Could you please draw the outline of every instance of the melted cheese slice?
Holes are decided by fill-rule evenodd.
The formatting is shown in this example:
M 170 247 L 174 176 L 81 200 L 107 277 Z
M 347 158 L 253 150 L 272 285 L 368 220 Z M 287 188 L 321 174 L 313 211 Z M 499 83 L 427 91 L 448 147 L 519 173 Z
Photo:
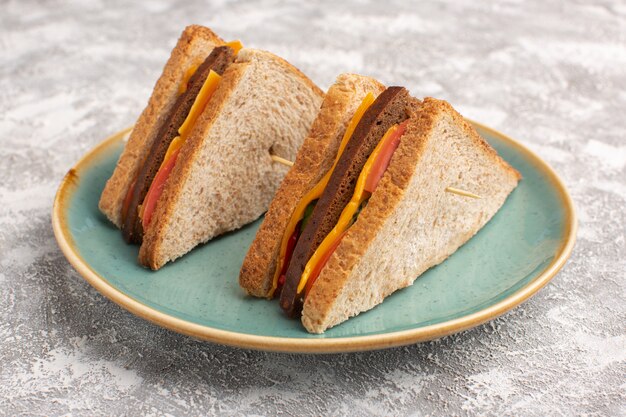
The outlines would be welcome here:
M 155 178 L 175 152 L 182 147 L 193 127 L 217 88 L 222 76 L 211 70 L 194 101 L 194 102 L 185 120 L 178 130 L 179 135 L 173 139 L 168 148 L 161 164 Z M 138 209 L 140 220 L 143 216 L 144 204 L 141 204 Z M 148 196 L 147 194 L 144 203 Z
M 178 94 L 181 95 L 185 93 L 187 91 L 189 82 L 191 78 L 195 73 L 199 67 L 201 65 L 197 63 L 196 64 L 192 64 L 185 72 L 181 83 L 179 87 Z
M 239 51 L 243 48 L 243 44 L 239 40 L 235 40 L 233 41 L 228 42 L 224 45 L 233 49 L 234 51 L 235 56 L 237 55 Z
M 367 160 L 358 178 L 352 198 L 343 210 L 337 223 L 335 226 L 324 239 L 307 263 L 300 280 L 297 290 L 298 295 L 304 290 L 307 282 L 312 272 L 325 254 L 342 234 L 346 230 L 351 226 L 351 222 L 361 203 L 372 195 L 365 190 L 366 181 L 376 161 L 388 138 L 397 129 L 398 125 L 390 127 Z
M 167 150 L 165 156 L 159 170 L 162 169 L 168 160 L 185 142 L 197 120 L 202 113 L 218 86 L 222 76 L 211 70 L 199 92 L 195 99 L 193 104 L 185 120 L 178 130 L 179 136 L 174 137 Z
M 271 289 L 268 296 L 272 297 L 277 287 L 279 277 L 282 270 L 287 248 L 287 244 L 296 227 L 298 222 L 303 218 L 306 207 L 313 201 L 320 198 L 329 181 L 332 174 L 349 140 L 352 136 L 357 126 L 367 109 L 371 106 L 375 99 L 374 93 L 369 92 L 364 98 L 354 114 L 341 141 L 337 155 L 331 168 L 324 176 L 299 202 L 295 209 L 285 230 L 281 243 L 280 251 Z
M 182 138 L 186 138 L 195 124 L 197 120 L 203 111 L 211 97 L 217 88 L 220 80 L 221 80 L 221 76 L 214 71 L 211 70 L 199 92 L 185 120 L 178 130 L 179 133 Z

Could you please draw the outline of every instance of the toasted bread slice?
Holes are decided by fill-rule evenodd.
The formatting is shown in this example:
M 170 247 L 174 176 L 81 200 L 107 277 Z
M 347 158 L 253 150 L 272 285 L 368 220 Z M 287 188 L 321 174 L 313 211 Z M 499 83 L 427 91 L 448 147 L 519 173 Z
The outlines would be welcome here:
M 268 297 L 271 288 L 284 231 L 298 202 L 322 177 L 331 167 L 337 154 L 340 142 L 355 111 L 367 93 L 371 92 L 376 96 L 384 90 L 384 86 L 372 78 L 353 74 L 341 74 L 329 89 L 309 134 L 298 152 L 295 163 L 283 180 L 270 206 L 242 265 L 239 278 L 240 285 L 251 295 L 259 297 Z
M 448 103 L 427 97 L 411 119 L 401 142 L 376 190 L 323 269 L 305 300 L 302 315 L 302 322 L 309 332 L 319 333 L 377 305 L 386 297 L 397 290 L 411 285 L 420 274 L 443 261 L 481 229 L 500 208 L 521 177 L 519 173 L 505 162 Z M 481 195 L 480 199 L 465 198 L 445 191 L 450 185 Z
M 239 51 L 236 61 L 227 68 L 216 91 L 195 125 L 183 147 L 158 202 L 150 224 L 144 232 L 144 237 L 139 256 L 140 263 L 153 269 L 158 269 L 167 262 L 182 256 L 197 245 L 225 232 L 236 229 L 258 218 L 267 208 L 279 184 L 287 172 L 287 168 L 271 159 L 271 153 L 292 160 L 307 134 L 322 102 L 323 92 L 296 68 L 269 52 L 245 48 Z
M 161 117 L 165 117 L 175 103 L 181 83 L 185 73 L 190 66 L 200 63 L 204 60 L 214 47 L 223 45 L 224 41 L 208 28 L 192 24 L 185 29 L 172 52 L 155 86 L 147 106 L 141 114 L 119 159 L 112 176 L 107 182 L 100 199 L 99 208 L 117 227 L 121 227 L 121 213 L 124 200 L 128 189 L 135 178 L 158 132 Z

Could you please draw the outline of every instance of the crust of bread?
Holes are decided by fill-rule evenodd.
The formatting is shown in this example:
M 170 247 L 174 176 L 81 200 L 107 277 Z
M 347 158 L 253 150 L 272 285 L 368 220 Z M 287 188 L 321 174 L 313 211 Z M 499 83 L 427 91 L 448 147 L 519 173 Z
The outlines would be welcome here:
M 411 284 L 421 273 L 444 260 L 469 239 L 492 217 L 521 178 L 520 174 L 502 159 L 447 102 L 426 98 L 410 122 L 398 148 L 376 190 L 354 224 L 348 231 L 324 268 L 305 300 L 301 322 L 309 332 L 319 333 L 379 304 L 388 295 Z M 467 150 L 485 165 L 485 169 L 481 174 L 465 166 L 455 166 L 455 149 L 443 158 L 437 159 L 437 147 L 443 147 L 442 136 L 454 130 Z M 459 197 L 445 192 L 445 186 L 467 187 L 470 183 L 477 188 L 470 189 L 484 197 L 478 200 Z M 420 209 L 424 201 L 428 201 L 431 217 L 425 218 Z M 423 223 L 423 235 L 419 237 L 415 231 Z M 483 184 L 479 181 L 486 175 L 491 178 Z M 404 242 L 398 248 L 397 242 Z
M 112 175 L 106 184 L 99 202 L 99 208 L 117 227 L 121 227 L 121 209 L 129 187 L 134 180 L 156 136 L 161 119 L 169 112 L 177 97 L 179 87 L 185 72 L 190 66 L 204 59 L 214 47 L 224 44 L 223 40 L 207 27 L 192 25 L 184 29 L 165 66 L 161 75 L 157 81 L 147 105 L 139 117 L 134 127 Z
M 331 167 L 348 124 L 358 106 L 367 93 L 371 91 L 376 96 L 386 88 L 373 78 L 352 74 L 341 74 L 329 89 L 310 131 L 298 153 L 294 164 L 283 180 L 248 251 L 241 268 L 239 278 L 240 285 L 248 294 L 259 297 L 268 297 L 271 288 L 284 231 L 298 202 L 323 176 Z
M 180 256 L 198 244 L 224 232 L 236 229 L 255 219 L 265 211 L 280 181 L 285 176 L 286 168 L 271 164 L 268 151 L 271 147 L 280 155 L 292 158 L 308 131 L 322 99 L 324 93 L 296 68 L 282 59 L 266 51 L 241 49 L 235 62 L 227 68 L 217 89 L 184 145 L 157 204 L 150 226 L 145 230 L 143 243 L 139 253 L 139 263 L 156 270 L 167 262 Z M 235 92 L 245 78 L 256 77 L 256 83 L 267 88 L 271 81 L 260 79 L 272 73 L 257 74 L 253 76 L 248 74 L 256 66 L 289 77 L 300 91 L 298 97 L 300 109 L 290 108 L 294 103 L 281 103 L 289 109 L 277 116 L 281 124 L 290 123 L 291 138 L 286 139 L 284 132 L 276 135 L 281 139 L 270 138 L 280 127 L 285 131 L 285 126 L 272 126 L 269 121 L 252 121 L 254 114 L 238 114 L 237 109 L 245 105 L 253 106 L 261 112 L 266 110 L 267 98 L 255 100 L 255 91 L 244 97 Z M 203 224 L 194 224 L 193 230 L 181 229 L 183 244 L 172 233 L 176 228 L 174 216 L 180 217 L 182 199 L 192 200 L 201 196 L 192 196 L 190 185 L 199 171 L 214 179 L 223 176 L 215 189 L 210 190 L 216 198 L 206 202 L 223 201 L 214 205 L 215 212 L 208 213 L 209 209 L 201 209 L 191 214 L 199 220 L 207 216 Z M 257 123 L 258 130 L 254 136 L 238 138 L 225 136 L 236 134 L 224 130 L 233 130 L 243 123 Z M 237 179 L 228 177 L 224 172 L 224 165 L 246 164 L 248 174 Z M 273 106 L 278 106 L 280 100 L 289 98 L 296 101 L 296 91 L 291 87 L 274 86 L 282 96 L 273 101 Z M 227 141 L 235 141 L 237 146 L 244 146 L 239 155 L 225 155 L 233 148 L 228 146 Z M 263 196 L 247 203 L 240 200 L 242 195 L 257 195 L 260 189 Z M 270 174 L 264 175 L 250 172 L 256 169 L 255 164 L 261 169 L 270 169 Z M 207 146 L 212 146 L 223 155 L 207 155 Z M 254 160 L 262 155 L 263 163 Z M 222 142 L 207 145 L 207 141 Z M 216 129 L 224 133 L 217 135 Z M 242 140 L 249 143 L 241 145 Z M 274 113 L 280 112 L 274 108 Z
M 245 48 L 239 51 L 236 61 L 240 63 L 262 60 L 272 62 L 284 71 L 293 74 L 311 90 L 320 97 L 324 97 L 325 93 L 302 72 L 296 67 L 284 59 L 268 51 L 250 48 Z

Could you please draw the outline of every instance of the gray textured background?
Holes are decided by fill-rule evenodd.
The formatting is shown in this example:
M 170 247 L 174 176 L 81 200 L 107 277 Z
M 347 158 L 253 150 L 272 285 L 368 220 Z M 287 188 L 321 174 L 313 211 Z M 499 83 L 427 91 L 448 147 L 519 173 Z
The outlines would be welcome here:
M 174 5 L 161 1 L 142 1 L 132 5 L 100 1 L 71 5 L 66 2 L 0 1 L 0 414 L 55 415 L 274 414 L 280 411 L 293 414 L 534 415 L 626 415 L 626 240 L 626 4 L 622 1 L 572 2 L 512 1 L 466 5 L 436 0 L 408 6 L 399 1 L 314 4 L 303 0 L 287 5 L 271 1 L 209 3 L 187 0 Z M 387 83 L 404 84 L 417 96 L 429 95 L 449 100 L 462 113 L 519 139 L 549 162 L 564 179 L 576 203 L 580 221 L 578 241 L 571 260 L 550 285 L 521 307 L 486 325 L 435 342 L 377 352 L 320 356 L 283 355 L 235 349 L 200 342 L 159 328 L 129 314 L 97 293 L 72 269 L 56 246 L 50 223 L 51 204 L 60 179 L 79 157 L 105 137 L 133 123 L 145 104 L 158 74 L 182 28 L 192 22 L 209 25 L 226 39 L 240 38 L 247 45 L 271 50 L 287 58 L 325 89 L 339 72 L 350 71 L 372 75 Z

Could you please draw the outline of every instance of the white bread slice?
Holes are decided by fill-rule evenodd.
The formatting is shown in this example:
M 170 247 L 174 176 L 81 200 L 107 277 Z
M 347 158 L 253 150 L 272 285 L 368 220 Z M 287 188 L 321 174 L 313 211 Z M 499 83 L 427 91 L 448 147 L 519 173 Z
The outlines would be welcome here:
M 187 69 L 193 64 L 201 63 L 215 47 L 224 44 L 223 40 L 208 28 L 196 25 L 186 27 L 171 54 L 155 86 L 147 106 L 143 111 L 136 123 L 111 177 L 107 182 L 100 199 L 99 208 L 117 227 L 121 227 L 121 209 L 129 187 L 136 177 L 158 131 L 161 118 L 166 116 L 176 100 L 180 84 Z
M 307 134 L 322 102 L 323 92 L 298 70 L 282 59 L 268 52 L 251 49 L 241 49 L 234 63 L 227 68 L 214 95 L 201 115 L 184 145 L 159 200 L 151 222 L 145 232 L 139 255 L 139 262 L 154 269 L 185 254 L 197 245 L 225 232 L 239 228 L 257 218 L 266 210 L 280 182 L 287 172 L 287 168 L 271 159 L 270 153 L 292 160 Z
M 327 263 L 305 300 L 301 321 L 309 332 L 319 333 L 379 304 L 386 297 L 395 291 L 410 285 L 420 274 L 443 261 L 481 229 L 497 211 L 521 178 L 520 174 L 505 162 L 448 103 L 427 97 L 411 121 L 378 187 Z M 460 188 L 481 195 L 481 199 L 466 198 L 443 191 L 449 186 Z
M 367 93 L 371 92 L 376 96 L 384 90 L 384 86 L 372 78 L 354 74 L 341 74 L 329 88 L 309 134 L 298 153 L 294 164 L 283 180 L 247 253 L 240 272 L 239 281 L 248 294 L 259 297 L 267 297 L 271 288 L 284 231 L 298 202 L 321 178 L 331 167 L 337 154 L 340 142 L 354 113 Z

